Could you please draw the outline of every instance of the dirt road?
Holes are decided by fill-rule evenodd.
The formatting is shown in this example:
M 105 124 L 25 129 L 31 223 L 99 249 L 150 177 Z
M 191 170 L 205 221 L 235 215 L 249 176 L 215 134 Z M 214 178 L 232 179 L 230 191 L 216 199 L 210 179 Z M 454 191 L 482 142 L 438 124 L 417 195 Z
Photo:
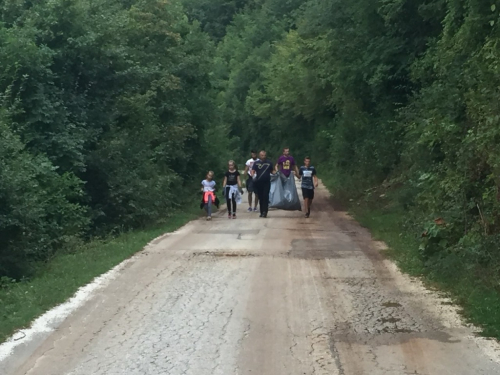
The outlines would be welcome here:
M 497 343 L 475 338 L 471 329 L 461 324 L 453 307 L 398 272 L 395 266 L 380 254 L 384 252 L 370 239 L 370 235 L 344 213 L 332 210 L 325 189 L 319 188 L 312 217 L 306 220 L 300 212 L 271 211 L 268 219 L 260 219 L 257 213 L 246 213 L 242 204 L 237 221 L 220 215 L 211 222 L 196 220 L 175 233 L 155 241 L 125 266 L 111 283 L 95 293 L 91 299 L 69 317 L 41 342 L 25 344 L 0 364 L 1 374 L 60 375 L 126 375 L 212 375 L 252 374 L 257 375 L 358 375 L 387 375 L 500 374 Z

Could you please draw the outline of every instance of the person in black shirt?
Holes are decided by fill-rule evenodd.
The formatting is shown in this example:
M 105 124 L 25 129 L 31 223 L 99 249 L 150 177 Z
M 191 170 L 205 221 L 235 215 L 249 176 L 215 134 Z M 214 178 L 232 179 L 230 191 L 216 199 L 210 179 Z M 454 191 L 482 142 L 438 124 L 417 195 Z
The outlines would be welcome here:
M 259 153 L 259 160 L 254 163 L 252 167 L 252 176 L 254 179 L 255 190 L 259 198 L 260 210 L 260 217 L 266 218 L 268 213 L 269 200 L 270 186 L 270 174 L 274 172 L 274 166 L 271 160 L 267 159 L 266 153 L 264 150 Z
M 237 167 L 234 161 L 230 160 L 228 163 L 228 170 L 225 174 L 223 184 L 224 194 L 226 199 L 228 212 L 228 219 L 236 219 L 236 205 L 237 207 L 236 197 L 237 193 L 242 190 L 241 187 L 240 173 L 238 172 Z

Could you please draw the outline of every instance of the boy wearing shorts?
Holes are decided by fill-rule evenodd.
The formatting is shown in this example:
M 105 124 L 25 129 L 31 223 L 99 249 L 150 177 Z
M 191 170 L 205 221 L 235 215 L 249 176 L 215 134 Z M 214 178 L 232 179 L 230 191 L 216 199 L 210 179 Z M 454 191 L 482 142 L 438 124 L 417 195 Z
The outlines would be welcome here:
M 304 204 L 305 217 L 309 219 L 311 205 L 314 198 L 314 188 L 318 186 L 318 180 L 315 167 L 310 165 L 310 157 L 306 157 L 304 161 L 304 166 L 301 166 L 299 170 L 299 175 L 302 180 L 301 185 Z

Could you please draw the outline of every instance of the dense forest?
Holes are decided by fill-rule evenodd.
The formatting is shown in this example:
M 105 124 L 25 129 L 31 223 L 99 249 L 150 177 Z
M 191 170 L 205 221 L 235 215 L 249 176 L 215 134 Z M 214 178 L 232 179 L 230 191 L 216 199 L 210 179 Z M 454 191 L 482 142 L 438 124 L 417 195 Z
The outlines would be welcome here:
M 0 274 L 16 278 L 29 274 L 33 262 L 45 261 L 75 241 L 147 225 L 166 218 L 173 208 L 182 204 L 184 194 L 209 168 L 219 172 L 228 158 L 245 156 L 251 148 L 265 148 L 275 157 L 282 146 L 288 146 L 298 159 L 308 153 L 338 196 L 359 196 L 380 186 L 390 186 L 407 213 L 409 229 L 421 238 L 420 253 L 429 266 L 459 264 L 489 280 L 496 289 L 500 267 L 500 107 L 497 97 L 500 85 L 500 41 L 499 10 L 493 1 L 467 0 L 104 0 L 3 0 L 0 4 L 0 239 Z
M 49 260 L 58 251 L 88 238 L 148 225 L 169 215 L 170 211 L 182 202 L 183 191 L 195 177 L 199 180 L 202 169 L 215 168 L 221 157 L 221 149 L 227 149 L 228 134 L 217 119 L 214 90 L 210 81 L 216 43 L 194 23 L 189 22 L 180 3 L 157 0 L 126 1 L 122 0 L 5 0 L 0 3 L 0 199 L 0 275 L 18 278 L 29 274 L 37 262 Z

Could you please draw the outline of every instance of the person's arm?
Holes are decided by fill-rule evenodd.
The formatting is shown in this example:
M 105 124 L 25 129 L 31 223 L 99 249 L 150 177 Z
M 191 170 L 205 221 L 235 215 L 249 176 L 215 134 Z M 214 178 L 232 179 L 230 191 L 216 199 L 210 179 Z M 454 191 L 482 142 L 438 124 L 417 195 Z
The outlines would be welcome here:
M 240 176 L 238 173 L 237 180 L 237 181 L 239 188 L 240 193 L 243 194 L 242 184 L 241 181 Z
M 227 177 L 228 176 L 225 176 L 223 182 L 222 187 L 225 188 L 226 187 Z
M 251 173 L 252 175 L 252 177 L 254 177 L 256 172 L 256 163 L 254 163 L 252 167 Z
M 204 187 L 203 182 L 202 180 L 201 185 L 202 185 L 201 190 L 203 193 Z
M 296 164 L 294 164 L 294 171 L 296 176 L 300 179 L 299 172 L 298 168 Z
M 313 178 L 314 180 L 314 185 L 317 189 L 318 185 L 318 179 L 316 174 L 316 170 L 314 170 Z
M 294 173 L 295 176 L 298 176 L 298 170 L 297 165 L 294 158 L 292 156 L 291 163 L 291 168 Z
M 245 164 L 244 175 L 246 176 L 248 172 L 248 164 Z

